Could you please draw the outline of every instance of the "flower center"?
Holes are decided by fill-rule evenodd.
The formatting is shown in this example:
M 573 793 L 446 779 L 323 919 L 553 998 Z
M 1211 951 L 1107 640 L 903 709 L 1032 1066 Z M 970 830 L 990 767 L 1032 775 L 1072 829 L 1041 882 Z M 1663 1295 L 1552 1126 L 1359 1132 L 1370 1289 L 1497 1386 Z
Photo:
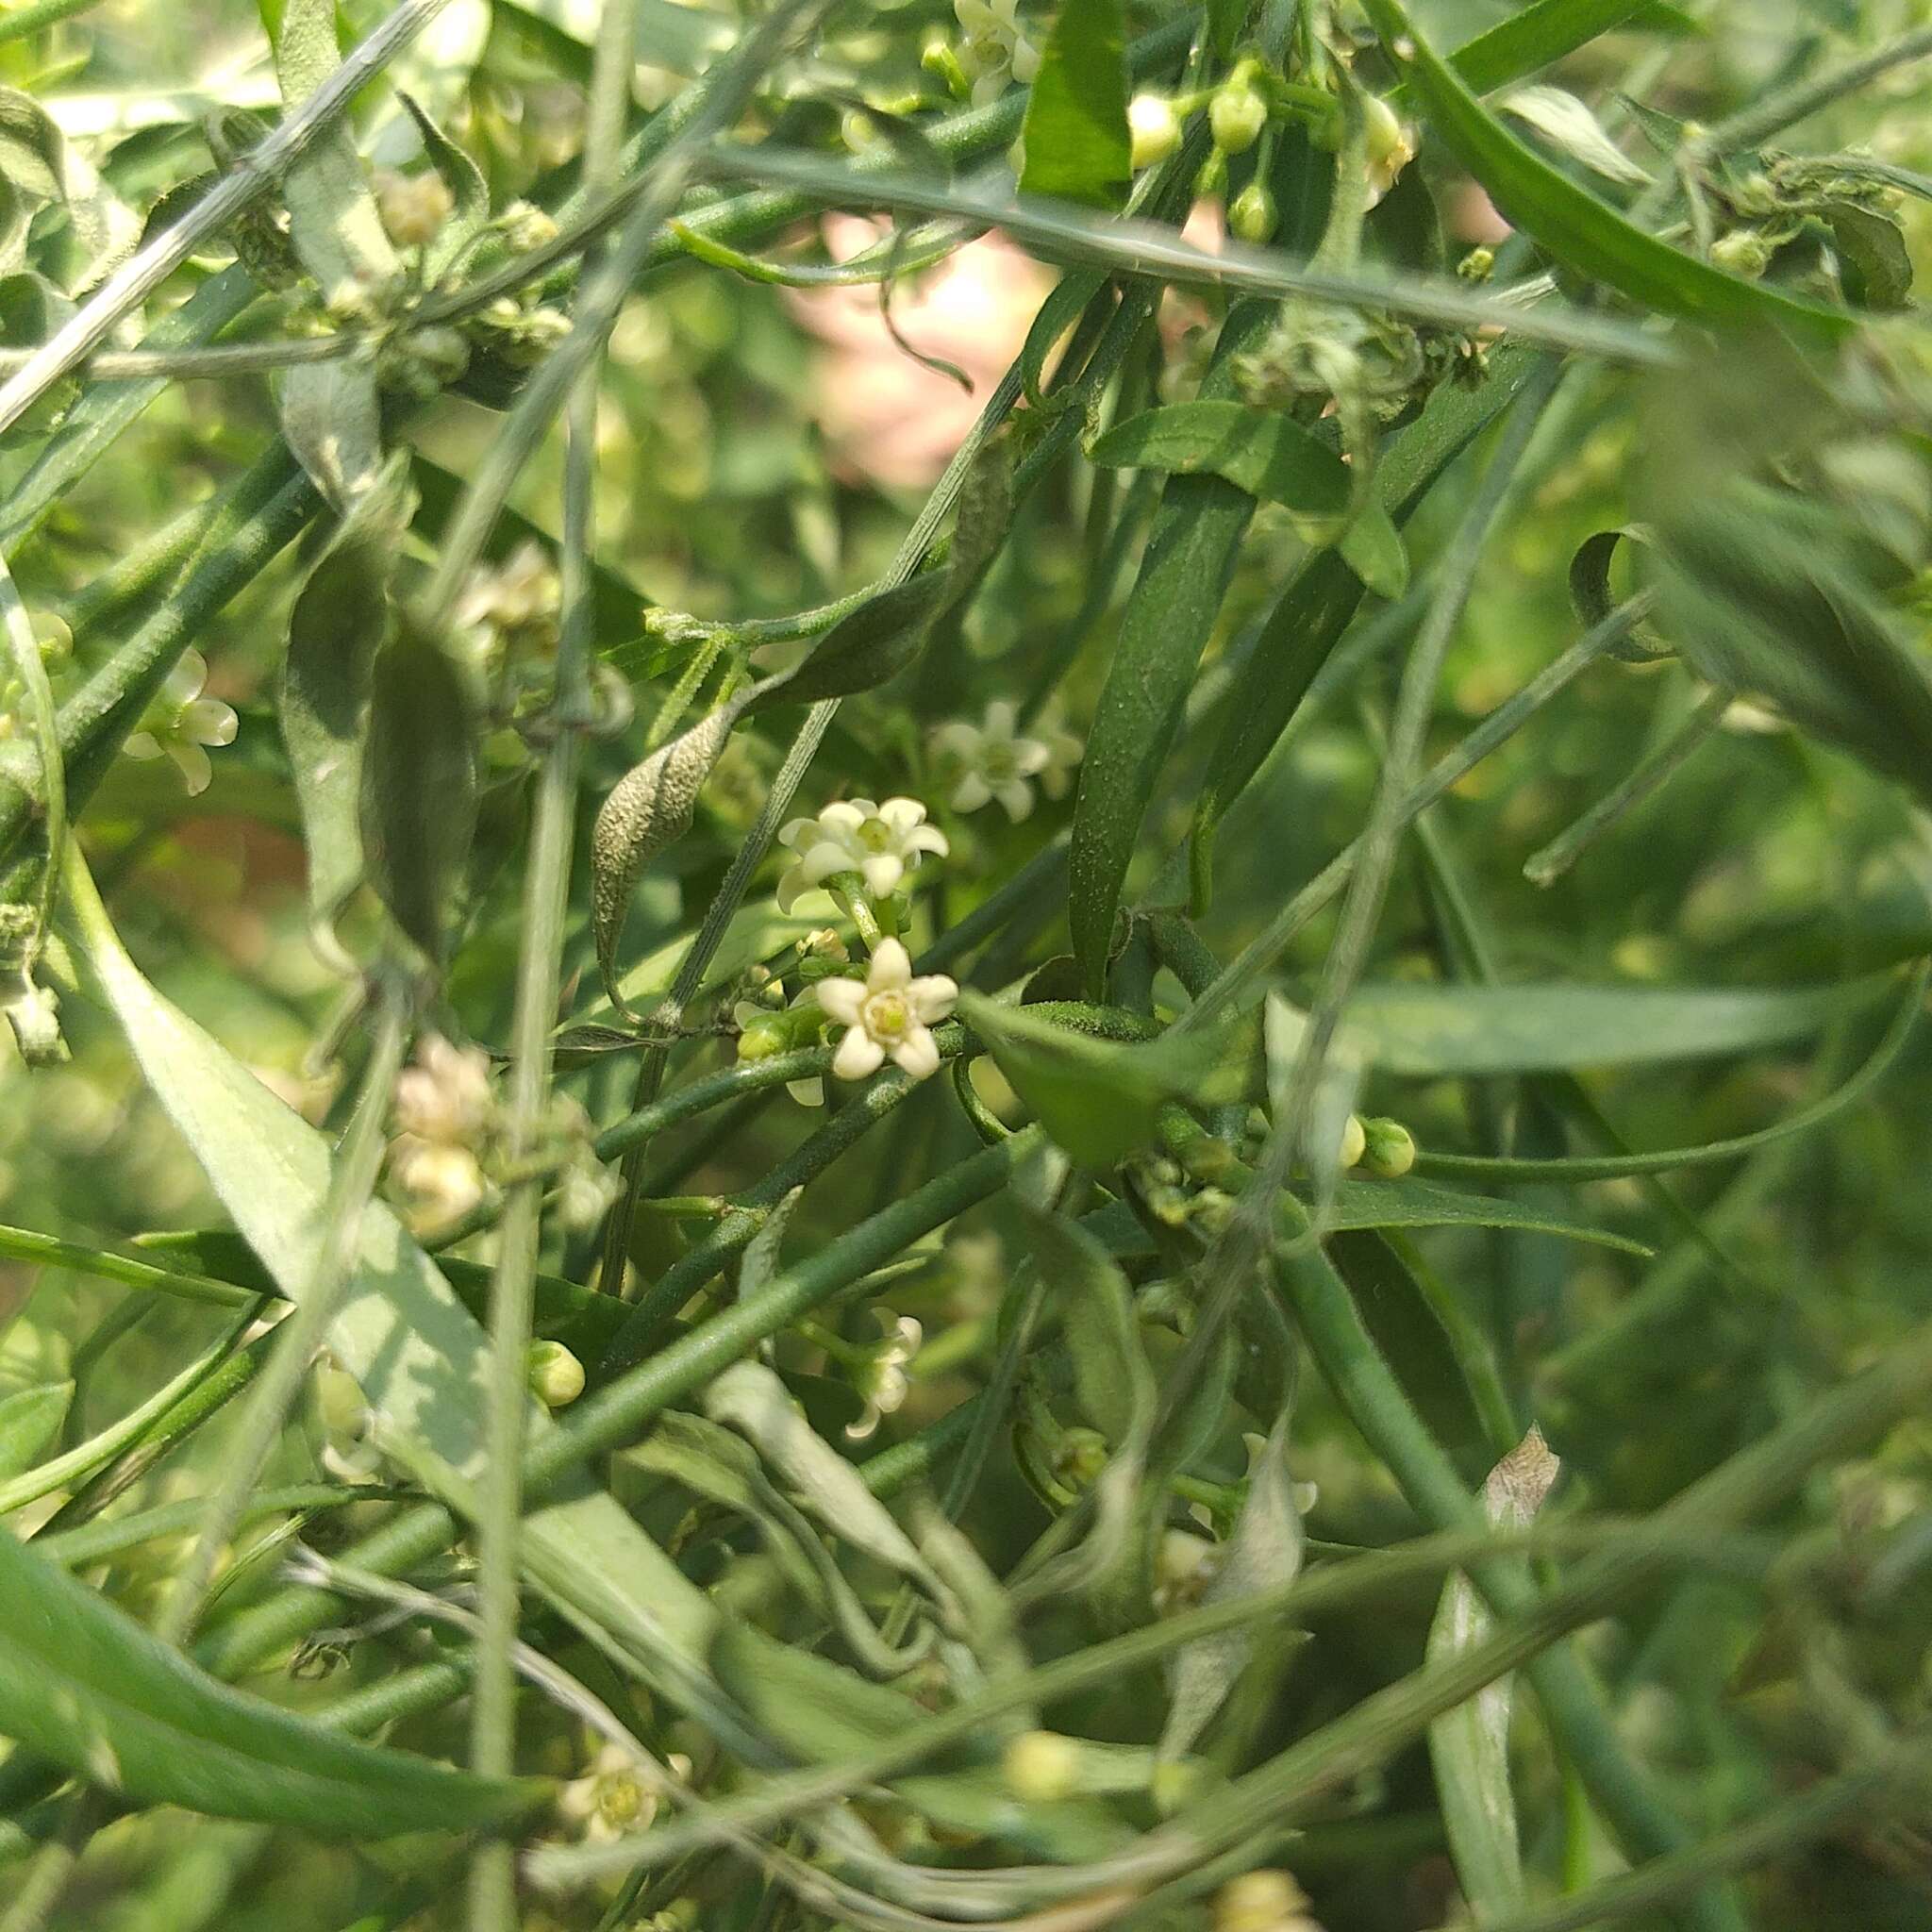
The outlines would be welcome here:
M 612 1826 L 621 1828 L 636 1823 L 642 1809 L 644 1795 L 640 1783 L 635 1777 L 625 1773 L 600 1779 L 596 1798 L 598 1813 Z
M 873 995 L 865 1003 L 864 1015 L 867 1031 L 877 1041 L 895 1040 L 905 1033 L 910 1022 L 911 1015 L 905 998 L 897 991 L 883 991 Z
M 857 829 L 856 836 L 859 843 L 874 853 L 886 852 L 894 841 L 891 826 L 881 818 L 874 817 L 864 820 Z
M 1016 775 L 1016 761 L 1012 746 L 1003 743 L 994 743 L 986 747 L 982 754 L 981 762 L 983 776 L 995 783 L 1004 783 Z

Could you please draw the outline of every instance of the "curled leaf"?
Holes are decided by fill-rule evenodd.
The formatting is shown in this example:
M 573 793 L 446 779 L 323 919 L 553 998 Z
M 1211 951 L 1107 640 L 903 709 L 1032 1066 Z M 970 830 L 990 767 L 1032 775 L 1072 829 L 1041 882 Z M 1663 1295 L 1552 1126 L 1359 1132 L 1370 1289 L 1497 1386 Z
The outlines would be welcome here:
M 640 762 L 613 789 L 597 814 L 591 837 L 593 934 L 601 974 L 610 1002 L 625 1013 L 630 1010 L 617 986 L 617 950 L 632 891 L 649 862 L 690 828 L 700 790 L 723 753 L 744 702 L 741 696 L 716 710 Z

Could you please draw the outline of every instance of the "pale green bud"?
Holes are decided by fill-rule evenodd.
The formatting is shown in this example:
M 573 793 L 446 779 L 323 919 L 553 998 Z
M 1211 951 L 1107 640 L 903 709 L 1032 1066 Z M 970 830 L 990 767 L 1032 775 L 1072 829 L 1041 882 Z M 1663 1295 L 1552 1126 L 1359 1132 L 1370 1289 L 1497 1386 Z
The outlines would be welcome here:
M 1232 82 L 1217 91 L 1209 105 L 1209 121 L 1215 148 L 1230 156 L 1243 152 L 1256 142 L 1268 123 L 1268 106 L 1262 95 L 1246 82 Z
M 1128 106 L 1128 124 L 1131 140 L 1131 166 L 1137 172 L 1167 158 L 1180 143 L 1181 122 L 1170 99 L 1156 94 L 1137 95 Z
M 1033 1730 L 1019 1735 L 1007 1746 L 1002 1762 L 1005 1782 L 1016 1797 L 1038 1803 L 1054 1802 L 1068 1796 L 1078 1789 L 1080 1756 L 1075 1741 L 1052 1731 Z
M 587 1380 L 582 1363 L 567 1347 L 552 1339 L 532 1342 L 527 1355 L 527 1380 L 532 1392 L 546 1408 L 554 1410 L 572 1404 L 583 1391 Z
M 1399 1177 L 1410 1172 L 1416 1158 L 1416 1146 L 1410 1132 L 1401 1123 L 1386 1118 L 1369 1118 L 1361 1123 L 1364 1139 L 1364 1149 L 1357 1163 L 1377 1177 L 1391 1179 Z
M 1359 1165 L 1366 1150 L 1367 1141 L 1364 1125 L 1359 1117 L 1352 1113 L 1346 1122 L 1341 1138 L 1338 1162 L 1342 1169 L 1349 1169 Z
M 1252 180 L 1234 199 L 1227 209 L 1228 228 L 1239 240 L 1255 244 L 1266 243 L 1273 236 L 1278 220 L 1274 200 L 1262 181 Z

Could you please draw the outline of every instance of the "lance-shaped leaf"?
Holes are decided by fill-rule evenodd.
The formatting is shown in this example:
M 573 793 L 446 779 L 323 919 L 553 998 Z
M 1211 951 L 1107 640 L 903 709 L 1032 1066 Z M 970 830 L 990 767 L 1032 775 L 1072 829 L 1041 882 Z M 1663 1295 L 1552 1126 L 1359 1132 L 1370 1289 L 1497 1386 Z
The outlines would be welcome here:
M 1429 1726 L 1429 1746 L 1452 1856 L 1467 1902 L 1483 1921 L 1506 1916 L 1524 1902 L 1516 1813 L 1509 1774 L 1508 1737 L 1513 1683 L 1507 1675 L 1489 1685 Z M 1532 1521 L 1558 1474 L 1559 1462 L 1534 1427 L 1494 1468 L 1484 1486 L 1483 1504 L 1490 1524 L 1501 1529 L 1523 1528 Z M 1428 1663 L 1441 1663 L 1481 1642 L 1491 1627 L 1491 1617 L 1468 1578 L 1458 1572 L 1445 1586 L 1427 1640 Z
M 326 1836 L 382 1838 L 408 1831 L 469 1829 L 507 1822 L 545 1801 L 551 1789 L 544 1781 L 488 1779 L 355 1740 L 220 1684 L 59 1567 L 0 1530 L 0 1733 L 111 1792 L 140 1804 L 170 1804 L 201 1813 L 291 1825 Z
M 447 135 L 422 105 L 406 91 L 398 95 L 418 128 L 430 162 L 452 196 L 453 208 L 435 236 L 425 246 L 423 266 L 425 279 L 432 284 L 459 256 L 490 219 L 490 195 L 487 182 L 477 163 Z
M 1131 175 L 1131 144 L 1127 121 L 1127 87 L 1122 0 L 1064 0 L 1042 55 L 1029 98 L 1023 131 L 1024 162 L 1019 186 L 1022 193 L 1049 195 L 1101 208 L 1119 207 Z
M 612 791 L 596 815 L 591 839 L 593 935 L 602 979 L 612 1005 L 628 1014 L 617 979 L 617 949 L 633 890 L 649 862 L 689 829 L 702 786 L 722 755 L 744 701 L 741 693 L 633 767 Z
M 1043 1285 L 1058 1303 L 1074 1374 L 1075 1399 L 1091 1424 L 1117 1447 L 1139 1442 L 1143 1451 L 1155 1419 L 1157 1391 L 1124 1275 L 1093 1235 L 1068 1219 L 1026 1207 L 1024 1211 L 1029 1243 Z
M 1640 186 L 1648 182 L 1649 173 L 1617 148 L 1586 103 L 1563 89 L 1540 85 L 1514 90 L 1499 103 L 1503 110 L 1530 126 L 1591 171 L 1610 180 Z
M 312 570 L 291 610 L 288 648 L 278 695 L 279 719 L 303 821 L 311 933 L 324 955 L 341 963 L 342 957 L 333 934 L 333 919 L 365 875 L 359 804 L 373 664 L 390 623 L 389 583 L 399 541 L 414 505 L 407 481 L 407 458 L 398 457 L 381 487 L 361 498 Z
M 403 933 L 432 961 L 441 961 L 450 907 L 470 848 L 476 819 L 476 780 L 470 697 L 463 675 L 440 638 L 405 618 L 375 658 L 360 794 L 360 831 L 371 881 Z

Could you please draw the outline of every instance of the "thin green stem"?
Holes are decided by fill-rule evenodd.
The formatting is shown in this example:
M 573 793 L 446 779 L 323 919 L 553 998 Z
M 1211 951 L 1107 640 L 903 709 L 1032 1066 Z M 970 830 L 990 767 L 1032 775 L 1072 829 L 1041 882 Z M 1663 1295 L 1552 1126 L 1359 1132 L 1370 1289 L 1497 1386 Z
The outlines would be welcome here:
M 589 679 L 595 624 L 594 574 L 597 420 L 603 343 L 599 337 L 581 365 L 568 405 L 562 558 L 563 613 L 546 752 L 541 773 L 524 884 L 524 910 L 513 1013 L 507 1134 L 508 1158 L 526 1160 L 541 1136 L 551 1091 L 553 1041 L 569 903 L 583 729 L 594 715 Z M 509 1189 L 491 1303 L 486 1469 L 479 1487 L 479 1583 L 470 1762 L 480 1775 L 508 1776 L 515 1769 L 520 1541 L 524 1508 L 523 1468 L 531 1399 L 527 1382 L 544 1184 L 535 1175 Z M 594 192 L 614 173 L 634 62 L 635 0 L 604 0 L 596 37 L 586 140 L 585 180 Z M 492 1839 L 476 1846 L 468 1874 L 472 1932 L 513 1932 L 517 1922 L 513 1847 Z
M 14 675 L 21 689 L 38 765 L 38 808 L 45 848 L 34 926 L 20 949 L 20 958 L 0 963 L 17 964 L 29 979 L 45 941 L 67 833 L 67 808 L 65 773 L 52 687 L 29 617 L 4 556 L 0 554 L 0 625 L 4 627 Z

